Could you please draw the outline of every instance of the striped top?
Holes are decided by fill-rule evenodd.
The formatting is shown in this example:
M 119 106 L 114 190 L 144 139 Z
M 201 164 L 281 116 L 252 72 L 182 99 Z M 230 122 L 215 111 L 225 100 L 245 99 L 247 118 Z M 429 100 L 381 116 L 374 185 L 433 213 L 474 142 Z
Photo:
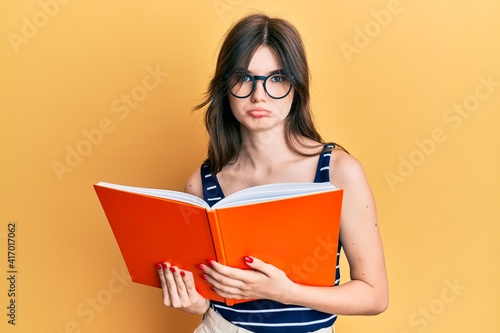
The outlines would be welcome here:
M 283 304 L 270 300 L 257 300 L 236 304 L 230 307 L 221 302 L 211 301 L 211 308 L 222 317 L 236 325 L 253 332 L 266 333 L 276 333 L 280 332 L 295 333 L 302 333 L 314 331 L 333 325 L 338 315 L 321 312 L 301 306 Z M 208 165 L 203 164 L 201 168 L 201 172 L 204 194 L 204 200 L 211 206 L 225 197 L 216 176 L 212 175 Z M 330 182 L 329 169 L 331 150 L 336 147 L 331 144 L 327 144 L 324 148 L 325 152 L 320 155 L 314 182 Z M 335 285 L 338 285 L 340 281 L 340 275 L 339 262 L 341 245 L 339 241 L 337 256 L 336 278 Z

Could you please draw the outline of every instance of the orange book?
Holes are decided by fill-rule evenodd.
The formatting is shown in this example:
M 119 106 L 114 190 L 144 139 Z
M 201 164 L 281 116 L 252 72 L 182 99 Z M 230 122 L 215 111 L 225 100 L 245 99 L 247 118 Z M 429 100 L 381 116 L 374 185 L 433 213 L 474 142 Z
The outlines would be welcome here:
M 182 192 L 132 187 L 100 182 L 94 186 L 133 282 L 160 288 L 159 279 L 155 268 L 156 264 L 165 261 L 183 270 L 192 272 L 198 292 L 208 299 L 225 302 L 228 306 L 249 300 L 225 299 L 215 293 L 207 282 L 201 278 L 202 274 L 197 265 L 211 259 L 228 266 L 249 269 L 243 260 L 243 256 L 252 256 L 272 264 L 286 272 L 287 276 L 295 282 L 308 285 L 325 286 L 334 285 L 343 190 L 328 183 L 283 183 L 258 186 L 239 191 L 226 197 L 211 207 L 198 197 Z

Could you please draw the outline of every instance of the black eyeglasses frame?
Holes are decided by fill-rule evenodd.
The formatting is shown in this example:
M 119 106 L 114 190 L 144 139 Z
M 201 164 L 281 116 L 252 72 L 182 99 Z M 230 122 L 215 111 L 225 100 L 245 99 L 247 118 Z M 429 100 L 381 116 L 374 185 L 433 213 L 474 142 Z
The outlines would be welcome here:
M 286 77 L 286 75 L 284 75 L 283 71 L 279 70 L 281 71 L 276 71 L 266 76 L 252 75 L 248 73 L 240 73 L 251 78 L 253 83 L 251 92 L 245 96 L 239 96 L 235 95 L 232 91 L 232 89 L 229 89 L 230 94 L 235 97 L 238 98 L 242 99 L 247 98 L 253 94 L 256 88 L 257 82 L 257 80 L 262 80 L 264 89 L 267 95 L 273 99 L 282 99 L 288 96 L 292 90 L 293 84 L 288 80 L 290 82 L 290 86 L 286 94 L 280 97 L 275 97 L 271 95 L 268 91 L 266 87 L 267 80 L 271 77 L 272 77 L 278 74 L 282 75 Z M 227 78 L 231 77 L 229 75 L 225 75 L 226 79 Z

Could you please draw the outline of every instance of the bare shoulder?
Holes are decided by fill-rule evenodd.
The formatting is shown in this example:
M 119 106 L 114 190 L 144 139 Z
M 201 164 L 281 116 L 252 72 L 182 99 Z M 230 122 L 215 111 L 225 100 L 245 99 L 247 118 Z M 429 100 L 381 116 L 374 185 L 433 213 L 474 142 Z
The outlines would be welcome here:
M 187 193 L 203 198 L 203 189 L 202 185 L 200 168 L 197 168 L 191 175 L 187 180 L 185 184 L 184 191 Z
M 368 186 L 366 176 L 362 164 L 353 156 L 342 150 L 333 150 L 330 162 L 330 177 L 331 181 L 335 186 L 345 188 L 350 188 L 354 186 Z
M 333 151 L 330 166 L 330 179 L 332 184 L 339 188 L 343 189 L 342 219 L 343 227 L 342 226 L 344 241 L 348 238 L 356 237 L 357 227 L 363 228 L 367 224 L 377 226 L 378 224 L 374 197 L 363 168 L 360 162 L 354 157 L 343 151 Z

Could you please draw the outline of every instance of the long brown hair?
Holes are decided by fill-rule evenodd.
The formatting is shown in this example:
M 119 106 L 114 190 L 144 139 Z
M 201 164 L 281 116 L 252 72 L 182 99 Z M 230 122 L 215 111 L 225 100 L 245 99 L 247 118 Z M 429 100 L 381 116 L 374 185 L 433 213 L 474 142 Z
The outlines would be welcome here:
M 208 105 L 205 115 L 205 125 L 210 137 L 209 141 L 207 162 L 213 174 L 217 173 L 226 165 L 235 162 L 241 149 L 240 125 L 231 112 L 228 97 L 229 88 L 228 79 L 231 74 L 247 68 L 256 49 L 261 45 L 265 45 L 275 52 L 285 74 L 290 80 L 294 89 L 294 97 L 290 111 L 285 122 L 285 134 L 288 147 L 299 154 L 306 155 L 298 149 L 305 144 L 298 139 L 304 137 L 320 143 L 325 143 L 314 125 L 310 108 L 310 101 L 309 84 L 310 76 L 303 42 L 296 28 L 287 21 L 279 18 L 271 18 L 262 14 L 254 14 L 243 18 L 235 24 L 226 34 L 219 53 L 215 72 L 209 85 L 204 101 L 193 109 L 198 110 Z

